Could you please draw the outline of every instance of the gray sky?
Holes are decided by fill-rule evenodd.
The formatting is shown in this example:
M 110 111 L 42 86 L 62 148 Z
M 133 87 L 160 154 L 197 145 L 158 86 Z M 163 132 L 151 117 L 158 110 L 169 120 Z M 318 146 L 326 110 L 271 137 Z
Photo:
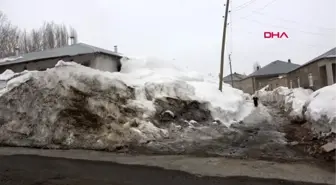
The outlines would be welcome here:
M 180 66 L 186 66 L 190 69 L 202 72 L 219 74 L 220 55 L 223 25 L 224 6 L 225 0 L 94 0 L 59 0 L 55 1 L 47 0 L 0 0 L 0 8 L 12 22 L 22 28 L 30 29 L 40 27 L 44 21 L 53 21 L 70 25 L 77 29 L 79 41 L 96 46 L 112 50 L 114 45 L 118 45 L 119 51 L 127 55 L 136 56 L 154 56 L 169 60 Z M 322 53 L 336 46 L 336 0 L 235 0 L 230 5 L 231 12 L 230 23 L 227 34 L 227 51 L 232 53 L 233 71 L 250 74 L 253 68 L 253 63 L 257 61 L 263 66 L 275 60 L 284 60 L 291 59 L 293 63 L 302 64 Z M 281 32 L 285 31 L 289 37 L 288 39 L 263 39 L 263 31 Z M 225 76 L 229 73 L 228 57 L 225 55 Z

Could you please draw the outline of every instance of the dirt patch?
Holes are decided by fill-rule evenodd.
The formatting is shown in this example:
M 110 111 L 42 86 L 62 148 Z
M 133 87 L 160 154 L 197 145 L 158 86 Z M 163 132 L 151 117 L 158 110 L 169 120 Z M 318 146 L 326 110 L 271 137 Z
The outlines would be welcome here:
M 326 167 L 331 170 L 335 171 L 335 150 L 334 150 L 330 152 L 325 152 L 321 147 L 329 142 L 333 141 L 336 137 L 336 134 L 332 134 L 328 136 L 318 138 L 311 130 L 310 128 L 310 124 L 308 123 L 302 124 L 293 123 L 285 125 L 284 125 L 283 129 L 286 134 L 287 141 L 292 145 L 292 149 L 293 148 L 300 153 L 311 156 L 319 161 L 325 167 Z

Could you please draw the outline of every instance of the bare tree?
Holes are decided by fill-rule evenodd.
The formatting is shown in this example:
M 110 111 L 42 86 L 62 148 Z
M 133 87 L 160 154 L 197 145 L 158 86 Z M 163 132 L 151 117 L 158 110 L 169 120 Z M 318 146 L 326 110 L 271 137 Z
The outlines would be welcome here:
M 39 30 L 37 30 L 33 29 L 32 31 L 31 29 L 30 38 L 31 36 L 32 46 L 31 51 L 39 51 L 43 50 L 42 39 L 42 33 L 41 29 Z
M 72 27 L 70 27 L 70 37 L 73 37 L 74 41 L 74 43 L 75 45 L 78 41 L 78 35 L 76 30 Z
M 53 22 L 45 22 L 41 28 L 37 29 L 33 29 L 30 31 L 23 30 L 22 32 L 17 26 L 12 25 L 10 21 L 7 18 L 5 14 L 0 11 L 0 58 L 14 55 L 16 47 L 19 47 L 21 53 L 25 53 L 44 50 L 54 48 L 61 47 L 69 44 L 68 43 L 69 35 L 74 36 L 75 40 L 75 43 L 77 43 L 78 37 L 76 30 L 72 27 L 68 30 L 64 24 L 56 24 Z
M 0 58 L 1 58 L 9 56 L 14 55 L 14 48 L 16 48 L 18 44 L 19 33 L 19 29 L 15 26 L 13 26 L 4 14 L 0 11 Z

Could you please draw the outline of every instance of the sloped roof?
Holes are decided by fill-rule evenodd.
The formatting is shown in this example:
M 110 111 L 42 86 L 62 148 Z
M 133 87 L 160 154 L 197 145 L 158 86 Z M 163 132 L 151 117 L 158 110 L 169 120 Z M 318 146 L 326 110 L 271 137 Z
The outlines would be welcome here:
M 242 74 L 236 73 L 236 72 L 232 74 L 233 81 L 238 81 L 245 78 L 246 76 Z M 230 82 L 231 80 L 231 75 L 228 75 L 224 77 L 223 80 L 225 82 Z
M 249 77 L 253 77 L 262 76 L 273 75 L 284 74 L 289 72 L 299 67 L 301 65 L 291 63 L 278 60 L 276 60 L 254 72 L 251 74 L 247 76 Z
M 293 71 L 294 71 L 308 65 L 309 64 L 310 64 L 319 60 L 327 58 L 336 58 L 336 47 L 333 48 L 326 52 L 322 54 L 317 57 L 316 57 L 300 66 L 300 67 L 297 68 L 292 70 Z
M 72 56 L 84 54 L 95 53 L 102 53 L 115 56 L 121 57 L 122 56 L 118 53 L 113 52 L 108 50 L 82 43 L 78 43 L 76 44 L 75 44 L 58 48 L 51 49 L 37 52 L 33 52 L 20 55 L 19 57 L 15 56 L 11 57 L 7 57 L 4 61 L 0 63 L 0 66 L 6 65 L 31 61 L 51 58 L 65 56 Z

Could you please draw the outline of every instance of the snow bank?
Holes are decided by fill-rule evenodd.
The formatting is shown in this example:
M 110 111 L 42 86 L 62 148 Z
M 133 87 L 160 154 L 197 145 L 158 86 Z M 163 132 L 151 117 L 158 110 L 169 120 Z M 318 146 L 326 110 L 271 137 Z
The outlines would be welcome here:
M 133 59 L 131 60 L 124 60 L 121 72 L 112 73 L 104 72 L 69 62 L 60 61 L 54 68 L 43 71 L 25 72 L 7 81 L 5 88 L 1 89 L 0 98 L 0 143 L 17 146 L 23 146 L 100 149 L 117 150 L 122 146 L 138 145 L 151 140 L 161 140 L 175 136 L 183 137 L 185 132 L 194 127 L 212 127 L 214 120 L 222 130 L 231 124 L 243 119 L 254 110 L 253 104 L 242 91 L 224 85 L 222 93 L 217 88 L 217 83 L 211 83 L 212 80 L 197 73 L 183 70 L 169 64 L 153 59 Z M 202 133 L 193 135 L 193 140 L 199 140 L 210 134 Z M 170 129 L 171 124 L 177 125 L 180 129 Z M 217 138 L 223 134 L 216 134 Z
M 0 75 L 0 80 L 7 80 L 13 77 L 14 77 L 15 73 L 11 70 L 8 69 L 6 70 L 1 74 Z
M 316 91 L 309 96 L 309 98 L 306 103 L 305 108 L 306 106 L 305 116 L 309 122 L 313 123 L 313 127 L 317 130 L 325 133 L 329 133 L 332 132 L 336 133 L 336 84 L 328 86 L 327 86 Z
M 304 117 L 302 113 L 304 104 L 308 99 L 310 95 L 313 91 L 309 89 L 297 88 L 293 89 L 289 89 L 286 87 L 278 87 L 272 91 L 268 91 L 264 90 L 267 88 L 264 88 L 259 91 L 257 91 L 259 97 L 262 102 L 276 104 L 279 108 L 283 109 L 288 116 L 289 116 L 292 121 L 297 121 L 299 122 L 304 120 Z
M 214 118 L 220 120 L 229 127 L 233 120 L 241 120 L 251 112 L 253 108 L 252 104 L 247 101 L 247 95 L 243 93 L 243 91 L 233 88 L 227 84 L 223 84 L 223 92 L 218 91 L 218 85 L 213 78 L 194 72 L 186 71 L 166 62 L 158 60 L 154 58 L 147 58 L 143 59 L 124 60 L 122 65 L 121 74 L 127 74 L 122 78 L 125 83 L 139 88 L 137 96 L 139 100 L 145 94 L 150 95 L 151 98 L 166 97 L 166 96 L 180 98 L 186 100 L 196 100 L 202 102 L 207 102 Z
M 22 58 L 22 56 L 18 56 L 20 57 L 12 57 L 2 58 L 0 59 L 0 63 L 11 61 L 12 61 Z

